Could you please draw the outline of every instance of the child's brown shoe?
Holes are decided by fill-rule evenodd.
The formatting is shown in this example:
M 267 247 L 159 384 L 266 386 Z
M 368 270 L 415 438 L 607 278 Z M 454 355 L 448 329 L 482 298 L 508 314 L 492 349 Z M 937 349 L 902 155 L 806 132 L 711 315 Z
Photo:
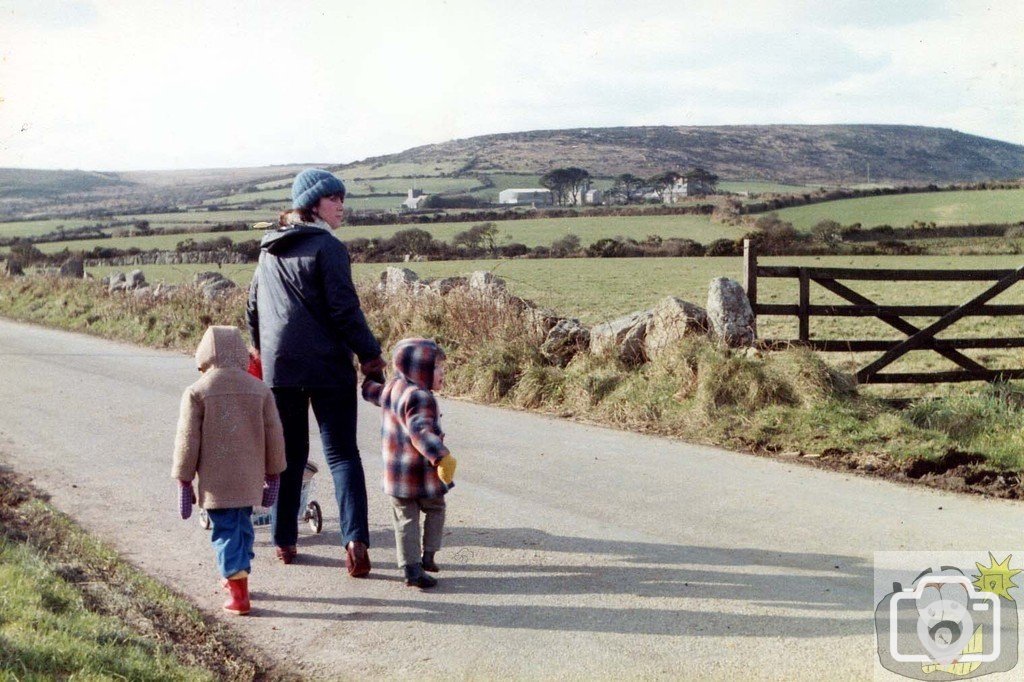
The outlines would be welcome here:
M 276 556 L 283 564 L 291 564 L 297 556 L 297 548 L 294 546 L 276 547 Z

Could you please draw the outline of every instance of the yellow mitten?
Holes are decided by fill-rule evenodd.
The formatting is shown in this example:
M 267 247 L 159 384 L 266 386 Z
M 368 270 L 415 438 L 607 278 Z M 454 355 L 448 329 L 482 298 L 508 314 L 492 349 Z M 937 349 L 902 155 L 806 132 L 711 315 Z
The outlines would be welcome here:
M 437 474 L 441 481 L 447 485 L 451 485 L 453 481 L 456 469 L 457 461 L 450 453 L 440 460 L 436 466 Z

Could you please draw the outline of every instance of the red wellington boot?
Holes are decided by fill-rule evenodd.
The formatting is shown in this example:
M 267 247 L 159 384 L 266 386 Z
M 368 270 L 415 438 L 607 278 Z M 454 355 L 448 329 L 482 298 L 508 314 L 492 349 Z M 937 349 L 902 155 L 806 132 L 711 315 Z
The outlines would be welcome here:
M 250 611 L 250 602 L 248 588 L 248 580 L 247 575 L 243 577 L 232 578 L 227 581 L 227 586 L 231 597 L 223 605 L 224 610 L 237 615 L 247 615 Z

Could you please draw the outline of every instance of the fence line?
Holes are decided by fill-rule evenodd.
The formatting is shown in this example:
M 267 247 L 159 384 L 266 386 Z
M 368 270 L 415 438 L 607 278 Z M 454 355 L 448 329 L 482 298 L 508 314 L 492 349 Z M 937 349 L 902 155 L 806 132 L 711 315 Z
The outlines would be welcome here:
M 986 305 L 989 301 L 1024 279 L 1024 268 L 991 270 L 880 269 L 758 265 L 755 245 L 749 240 L 744 240 L 744 285 L 755 316 L 797 316 L 798 338 L 786 340 L 769 339 L 758 342 L 764 347 L 773 348 L 788 345 L 801 345 L 823 352 L 882 352 L 880 356 L 856 372 L 858 383 L 941 383 L 971 381 L 999 381 L 1024 378 L 1024 368 L 991 369 L 961 353 L 957 349 L 984 348 L 991 349 L 1024 347 L 1024 337 L 995 337 L 952 339 L 935 339 L 937 335 L 963 318 L 974 316 L 1003 316 L 1024 315 L 1024 305 Z M 992 286 L 960 305 L 880 305 L 837 280 L 868 281 L 992 281 Z M 810 339 L 810 320 L 814 317 L 875 317 L 906 336 L 898 340 Z M 931 350 L 960 366 L 959 370 L 935 372 L 882 372 L 909 351 Z M 758 304 L 758 278 L 789 278 L 798 280 L 798 300 L 796 304 Z M 840 305 L 810 305 L 810 291 L 812 282 L 848 302 Z M 907 321 L 905 317 L 938 317 L 922 329 Z

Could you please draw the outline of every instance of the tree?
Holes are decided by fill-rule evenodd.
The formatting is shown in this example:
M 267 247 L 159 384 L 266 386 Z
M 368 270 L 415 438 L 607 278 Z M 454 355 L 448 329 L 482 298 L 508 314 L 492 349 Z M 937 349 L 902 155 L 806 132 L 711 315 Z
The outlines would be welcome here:
M 12 245 L 9 252 L 9 259 L 17 262 L 22 265 L 27 265 L 46 261 L 46 255 L 31 243 L 24 242 L 20 242 Z
M 396 232 L 389 240 L 395 250 L 409 254 L 418 255 L 428 252 L 433 241 L 430 233 L 421 229 L 413 228 Z
M 664 199 L 664 192 L 674 185 L 680 179 L 685 176 L 677 171 L 667 171 L 652 177 L 647 181 L 652 187 L 654 191 L 658 194 L 659 198 Z
M 690 194 L 712 194 L 716 192 L 716 187 L 719 176 L 712 173 L 701 167 L 695 167 L 684 176 L 691 185 L 691 189 Z
M 540 185 L 552 191 L 558 205 L 581 203 L 581 197 L 589 189 L 592 179 L 590 173 L 584 169 L 576 167 L 569 167 L 565 168 L 557 168 L 547 172 L 540 178 Z
M 827 219 L 818 222 L 811 230 L 811 235 L 814 240 L 824 244 L 831 245 L 838 243 L 842 241 L 842 225 L 836 221 Z
M 568 182 L 568 177 L 565 169 L 560 168 L 549 171 L 542 176 L 540 180 L 540 184 L 551 191 L 555 202 L 559 205 L 564 205 L 566 201 Z
M 490 252 L 494 252 L 496 245 L 496 241 L 498 229 L 494 222 L 486 222 L 474 226 L 464 231 L 457 233 L 452 239 L 452 244 L 457 247 L 464 247 L 471 251 L 475 251 L 485 249 Z
M 550 246 L 551 255 L 557 258 L 570 256 L 580 250 L 581 244 L 580 238 L 574 234 L 568 234 L 552 242 Z
M 496 241 L 498 230 L 497 225 L 493 222 L 487 222 L 474 226 L 479 233 L 483 247 L 489 251 L 493 252 L 496 247 Z
M 592 177 L 589 172 L 584 169 L 576 167 L 565 168 L 568 181 L 568 193 L 572 204 L 582 204 L 586 193 L 589 189 L 592 181 Z
M 643 179 L 631 173 L 624 173 L 616 177 L 612 189 L 612 194 L 621 198 L 625 204 L 633 203 L 632 202 L 645 183 Z

